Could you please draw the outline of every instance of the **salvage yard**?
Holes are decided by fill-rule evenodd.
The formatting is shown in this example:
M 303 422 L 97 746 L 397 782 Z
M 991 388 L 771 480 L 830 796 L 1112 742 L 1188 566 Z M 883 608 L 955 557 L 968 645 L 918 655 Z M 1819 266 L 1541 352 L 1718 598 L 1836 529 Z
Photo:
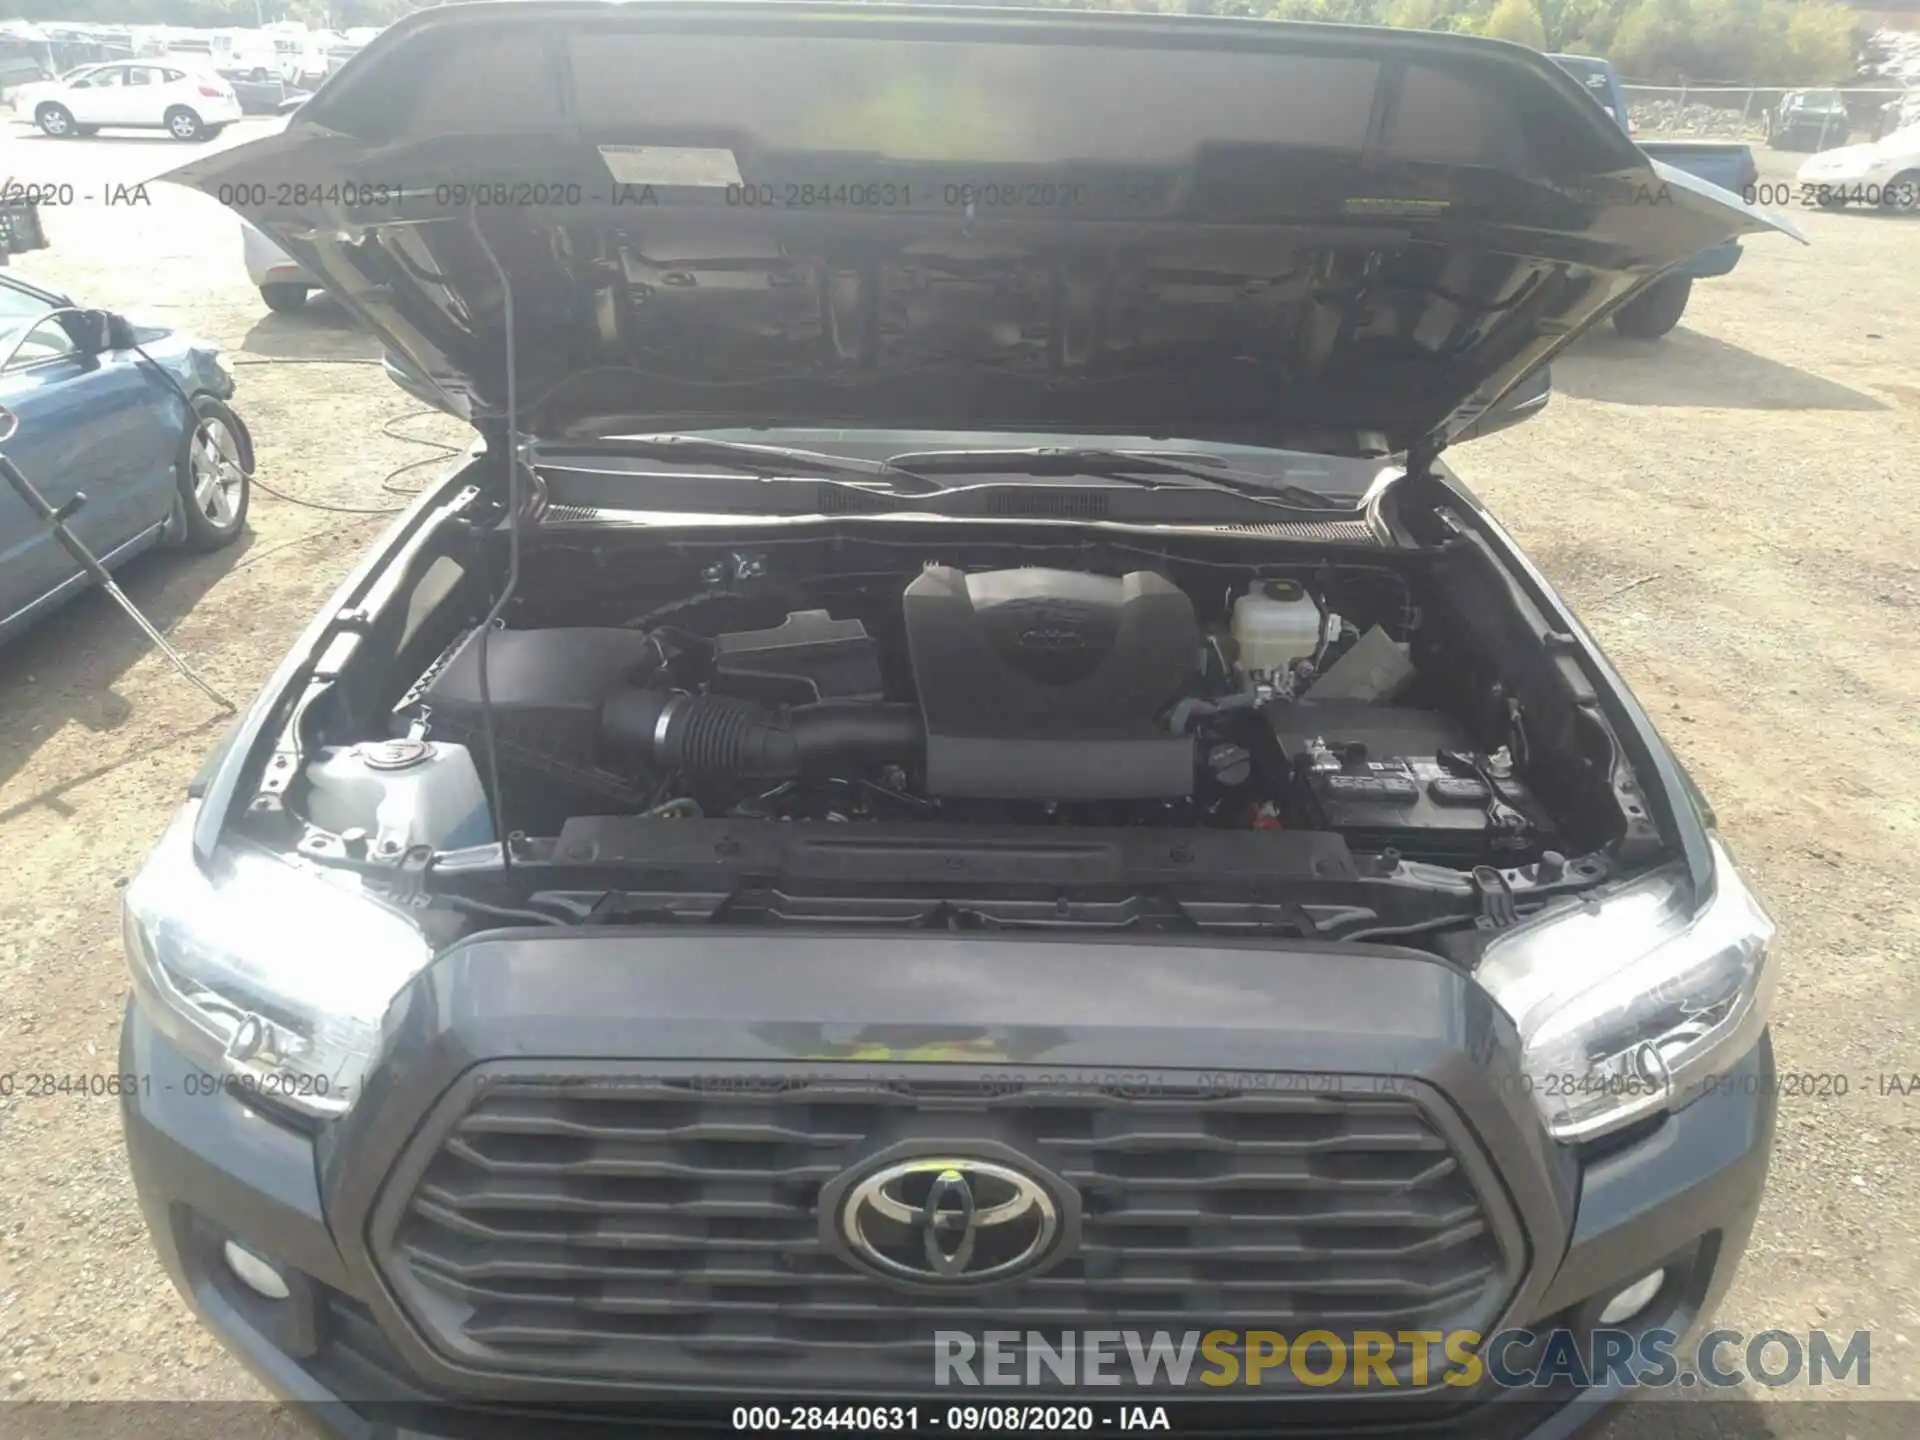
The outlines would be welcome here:
M 1716 805 L 1723 829 L 1778 920 L 1786 961 L 1774 1027 L 1785 1093 L 1768 1200 L 1721 1325 L 1746 1331 L 1872 1331 L 1872 1396 L 1920 1399 L 1920 891 L 1912 863 L 1920 834 L 1920 318 L 1920 224 L 1873 214 L 1795 211 L 1812 245 L 1754 239 L 1735 274 L 1698 285 L 1680 330 L 1656 343 L 1596 334 L 1554 368 L 1555 398 L 1540 420 L 1461 449 L 1454 464 L 1582 614 Z M 125 988 L 114 888 L 149 848 L 225 721 L 101 594 L 89 595 L 0 652 L 0 833 L 9 879 L 0 900 L 0 1075 L 112 1073 Z M 435 450 L 396 437 L 464 444 L 462 429 L 402 394 L 375 364 L 263 363 L 378 359 L 377 348 L 322 298 L 297 315 L 270 314 L 242 268 L 237 222 L 207 197 L 141 182 L 205 150 L 160 138 L 54 142 L 15 125 L 0 137 L 0 180 L 74 186 L 74 205 L 43 212 L 52 248 L 18 261 L 18 273 L 96 304 L 182 324 L 227 348 L 264 483 L 306 502 L 369 510 L 390 508 L 446 462 L 387 477 Z M 261 1392 L 190 1317 L 148 1247 L 121 1152 L 117 1102 L 99 1095 L 29 1098 L 0 1098 L 0 1398 L 256 1399 Z M 131 565 L 124 586 L 216 686 L 244 702 L 385 519 L 306 507 L 255 489 L 250 537 L 207 557 L 162 551 Z M 1726 1433 L 1808 1435 L 1754 1414 Z M 1788 178 L 1798 157 L 1760 153 L 1769 179 Z M 272 127 L 250 120 L 219 138 L 222 147 Z

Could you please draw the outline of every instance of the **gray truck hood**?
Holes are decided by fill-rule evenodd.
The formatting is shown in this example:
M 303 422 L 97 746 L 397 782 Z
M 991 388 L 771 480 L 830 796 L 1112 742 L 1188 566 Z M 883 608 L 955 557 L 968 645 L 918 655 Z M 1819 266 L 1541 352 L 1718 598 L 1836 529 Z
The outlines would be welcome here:
M 1524 47 L 1422 32 L 1148 15 L 862 5 L 540 1 L 426 8 L 395 24 L 328 81 L 279 134 L 198 160 L 167 176 L 227 202 L 312 270 L 455 413 L 495 430 L 513 401 L 523 430 L 544 437 L 711 426 L 831 425 L 1163 434 L 1335 450 L 1434 450 L 1643 283 L 1706 247 L 1785 224 L 1641 153 L 1569 75 Z

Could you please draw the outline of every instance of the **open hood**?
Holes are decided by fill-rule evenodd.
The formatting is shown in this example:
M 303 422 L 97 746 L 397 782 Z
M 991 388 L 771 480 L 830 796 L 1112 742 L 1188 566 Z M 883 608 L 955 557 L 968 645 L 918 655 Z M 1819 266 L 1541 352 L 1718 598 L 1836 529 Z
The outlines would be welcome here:
M 1424 32 L 1127 14 L 841 4 L 534 2 L 426 8 L 393 25 L 328 82 L 278 135 L 198 160 L 169 175 L 232 206 L 300 260 L 457 414 L 497 431 L 512 397 L 523 430 L 542 437 L 713 426 L 825 425 L 1146 433 L 1334 450 L 1435 451 L 1576 335 L 1661 271 L 1732 236 L 1787 225 L 1638 151 L 1572 77 L 1524 47 Z

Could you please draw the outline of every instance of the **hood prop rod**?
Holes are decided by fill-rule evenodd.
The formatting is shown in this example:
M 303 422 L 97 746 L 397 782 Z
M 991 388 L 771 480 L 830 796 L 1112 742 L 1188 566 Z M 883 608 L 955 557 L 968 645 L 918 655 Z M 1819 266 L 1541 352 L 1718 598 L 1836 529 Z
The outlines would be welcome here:
M 73 533 L 66 521 L 86 504 L 86 494 L 77 492 L 56 509 L 8 456 L 0 452 L 0 479 L 4 479 L 87 576 L 96 582 L 158 648 L 178 672 L 225 712 L 237 713 L 237 705 L 208 682 L 165 637 L 115 581 L 108 570 Z M 47 323 L 70 315 L 100 326 L 110 324 L 102 312 L 61 305 L 37 317 L 14 340 L 13 345 L 0 360 L 0 369 L 11 363 L 29 337 Z M 190 436 L 198 436 L 199 415 L 177 380 L 135 343 L 132 347 L 149 366 L 180 395 L 185 404 Z M 0 445 L 11 439 L 20 424 L 18 415 L 0 406 Z
M 518 413 L 516 331 L 512 281 L 482 229 L 477 198 L 468 213 L 475 238 L 496 273 L 501 290 L 505 334 L 504 361 L 506 374 L 505 461 L 507 466 L 508 570 L 504 586 L 481 626 L 476 645 L 481 720 L 493 818 L 503 874 L 512 868 L 512 836 L 505 813 L 505 795 L 501 786 L 489 678 L 488 638 L 500 620 L 519 583 L 521 554 L 522 468 Z
M 235 703 L 211 685 L 167 639 L 115 582 L 107 568 L 80 542 L 65 522 L 85 504 L 86 495 L 79 493 L 55 509 L 9 457 L 0 452 L 0 474 L 85 573 L 94 580 L 160 650 L 179 673 L 228 714 L 238 711 Z M 17 422 L 11 412 L 4 412 L 5 419 L 0 421 L 0 431 L 10 435 Z

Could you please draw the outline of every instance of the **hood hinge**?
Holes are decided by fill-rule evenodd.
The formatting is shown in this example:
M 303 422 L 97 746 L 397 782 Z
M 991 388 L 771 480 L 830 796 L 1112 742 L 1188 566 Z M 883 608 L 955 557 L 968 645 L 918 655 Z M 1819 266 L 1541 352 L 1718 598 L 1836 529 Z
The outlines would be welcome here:
M 1410 479 L 1429 478 L 1429 470 L 1445 446 L 1430 438 L 1424 438 L 1409 446 L 1406 457 L 1406 476 Z
M 470 422 L 478 432 L 484 444 L 486 456 L 497 459 L 506 453 L 508 445 L 505 420 L 497 416 L 484 416 Z

